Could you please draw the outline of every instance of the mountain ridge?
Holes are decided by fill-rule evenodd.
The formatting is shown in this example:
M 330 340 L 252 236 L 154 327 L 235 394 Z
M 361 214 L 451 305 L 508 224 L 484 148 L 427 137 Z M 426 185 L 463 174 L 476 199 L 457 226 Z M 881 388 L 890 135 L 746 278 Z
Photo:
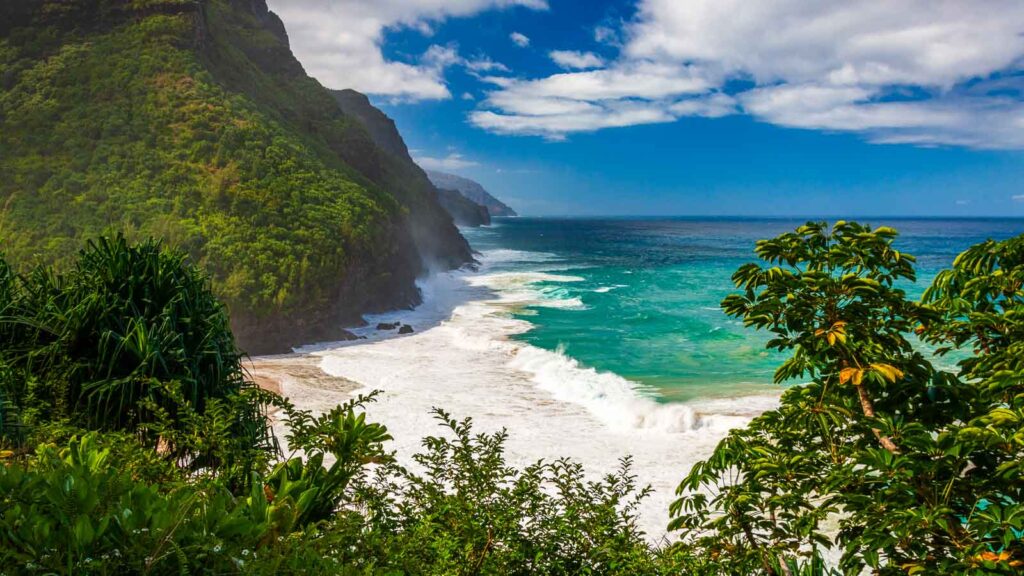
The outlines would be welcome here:
M 362 314 L 415 305 L 421 300 L 414 279 L 432 269 L 450 269 L 472 262 L 472 251 L 440 204 L 433 186 L 417 166 L 377 146 L 360 119 L 344 112 L 327 89 L 308 76 L 289 48 L 286 28 L 262 0 L 29 0 L 0 7 L 0 172 L 0 243 L 9 261 L 26 271 L 38 264 L 68 265 L 87 238 L 123 231 L 131 238 L 154 236 L 186 251 L 210 276 L 217 294 L 227 303 L 240 344 L 251 353 L 281 352 L 299 344 L 346 337 L 343 326 L 362 323 Z
M 479 183 L 468 178 L 448 173 L 428 169 L 426 172 L 431 181 L 438 189 L 455 190 L 459 192 L 465 197 L 479 205 L 486 206 L 491 217 L 514 217 L 519 215 L 513 209 L 492 195 Z

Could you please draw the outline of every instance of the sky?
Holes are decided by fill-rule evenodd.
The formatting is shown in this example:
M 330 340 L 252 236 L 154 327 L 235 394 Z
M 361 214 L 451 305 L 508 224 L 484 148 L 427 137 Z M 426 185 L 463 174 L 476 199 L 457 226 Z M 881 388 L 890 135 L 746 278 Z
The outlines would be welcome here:
M 268 0 L 287 26 L 293 51 L 309 73 L 329 88 L 352 88 L 364 92 L 395 121 L 420 166 L 471 177 L 525 215 L 964 216 L 1024 216 L 1024 0 Z

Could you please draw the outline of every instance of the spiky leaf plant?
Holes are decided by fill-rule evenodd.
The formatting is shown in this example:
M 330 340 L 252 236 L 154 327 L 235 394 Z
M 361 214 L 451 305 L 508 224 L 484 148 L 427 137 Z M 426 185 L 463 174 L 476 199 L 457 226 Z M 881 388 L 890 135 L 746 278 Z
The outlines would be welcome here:
M 183 421 L 192 414 L 204 414 L 214 401 L 236 397 L 251 385 L 246 382 L 225 309 L 212 293 L 207 278 L 188 262 L 183 253 L 166 249 L 153 239 L 133 246 L 121 235 L 89 242 L 70 272 L 59 274 L 42 267 L 23 277 L 13 277 L 4 266 L 0 294 L 5 314 L 0 317 L 0 366 L 14 372 L 3 391 L 8 400 L 20 408 L 31 422 L 67 420 L 86 429 L 135 431 L 152 444 L 168 440 L 169 430 L 180 429 Z M 232 433 L 244 433 L 248 445 L 265 444 L 270 440 L 263 412 L 265 398 L 253 397 L 253 401 L 231 413 Z

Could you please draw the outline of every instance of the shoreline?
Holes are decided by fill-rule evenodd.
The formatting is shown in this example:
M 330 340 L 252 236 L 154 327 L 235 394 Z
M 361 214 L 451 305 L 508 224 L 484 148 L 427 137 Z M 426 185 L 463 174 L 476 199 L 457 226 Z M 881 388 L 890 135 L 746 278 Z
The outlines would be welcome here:
M 618 467 L 620 459 L 630 455 L 639 486 L 651 485 L 655 492 L 641 505 L 639 524 L 653 542 L 664 538 L 675 488 L 694 463 L 705 458 L 730 429 L 745 425 L 751 418 L 777 404 L 777 395 L 767 394 L 681 403 L 662 403 L 645 393 L 642 387 L 614 374 L 588 368 L 559 352 L 538 348 L 511 338 L 532 326 L 512 313 L 523 306 L 565 304 L 539 299 L 529 285 L 551 275 L 543 272 L 506 272 L 486 261 L 482 270 L 438 274 L 421 283 L 425 302 L 416 309 L 367 317 L 368 325 L 353 331 L 366 339 L 308 346 L 291 355 L 253 358 L 251 373 L 264 388 L 278 390 L 299 408 L 321 414 L 357 394 L 378 390 L 383 393 L 366 410 L 369 418 L 386 426 L 394 438 L 386 448 L 395 451 L 402 465 L 415 467 L 412 456 L 421 451 L 423 438 L 441 432 L 431 410 L 436 407 L 450 412 L 455 419 L 472 418 L 475 431 L 492 433 L 506 428 L 509 433 L 505 451 L 508 465 L 520 467 L 564 457 L 583 464 L 589 477 L 596 478 Z M 394 330 L 376 330 L 376 324 L 397 322 L 413 326 L 413 334 L 400 335 Z M 283 438 L 283 424 L 275 421 L 275 432 Z
M 245 369 L 255 384 L 265 390 L 281 396 L 285 396 L 285 390 L 297 383 L 336 390 L 353 391 L 361 387 L 359 383 L 324 372 L 320 366 L 320 360 L 315 356 L 308 354 L 296 354 L 257 356 L 249 358 L 245 363 Z

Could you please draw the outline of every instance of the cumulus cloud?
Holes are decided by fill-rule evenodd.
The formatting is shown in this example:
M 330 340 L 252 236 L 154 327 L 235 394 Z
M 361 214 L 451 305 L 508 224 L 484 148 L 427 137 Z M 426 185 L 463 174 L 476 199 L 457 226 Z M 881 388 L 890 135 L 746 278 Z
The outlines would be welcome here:
M 512 32 L 509 37 L 516 45 L 523 48 L 527 47 L 530 43 L 530 39 L 525 35 L 519 32 Z
M 268 4 L 284 21 L 294 51 L 309 73 L 329 88 L 352 88 L 368 93 L 409 100 L 444 99 L 451 96 L 444 79 L 444 69 L 453 62 L 438 58 L 446 47 L 431 47 L 418 61 L 402 62 L 384 59 L 381 49 L 384 33 L 389 29 L 410 28 L 429 35 L 434 24 L 449 18 L 470 16 L 489 9 L 501 9 L 519 6 L 537 10 L 548 9 L 547 0 L 269 0 Z
M 948 87 L 956 82 L 1008 67 L 1024 54 L 1024 6 L 1018 0 L 902 0 L 898 1 L 786 0 L 755 2 L 740 0 L 642 0 L 638 21 L 631 27 L 628 54 L 634 57 L 663 57 L 716 63 L 731 71 L 750 75 L 759 82 L 828 82 L 841 85 L 863 85 L 909 84 Z
M 414 161 L 421 167 L 428 170 L 449 171 L 457 171 L 472 167 L 478 166 L 479 163 L 466 158 L 461 154 L 456 152 L 452 152 L 443 157 L 435 157 L 420 155 L 414 151 Z
M 619 65 L 613 68 L 560 74 L 533 80 L 522 80 L 505 77 L 491 77 L 484 79 L 501 88 L 490 93 L 485 102 L 485 110 L 474 111 L 469 118 L 473 124 L 496 133 L 540 135 L 552 139 L 560 139 L 570 132 L 587 132 L 605 128 L 672 121 L 682 115 L 722 116 L 731 105 L 724 101 L 732 99 L 722 94 L 705 94 L 712 86 L 701 71 L 685 65 L 639 62 Z
M 549 51 L 549 57 L 559 66 L 565 69 L 586 69 L 599 68 L 604 65 L 604 60 L 597 55 L 591 52 L 587 52 L 563 50 Z
M 598 41 L 621 37 L 621 54 L 601 70 L 583 70 L 530 79 L 502 80 L 485 100 L 486 108 L 471 115 L 471 122 L 491 131 L 512 134 L 539 134 L 550 137 L 620 125 L 674 120 L 687 115 L 715 117 L 735 113 L 747 113 L 765 122 L 805 129 L 858 132 L 873 142 L 1000 148 L 1024 148 L 1024 4 L 1018 0 L 903 0 L 899 1 L 787 0 L 752 2 L 744 0 L 640 0 L 635 19 L 614 32 L 603 25 L 594 35 Z M 560 53 L 568 69 L 592 68 L 572 65 L 572 57 L 584 52 Z

